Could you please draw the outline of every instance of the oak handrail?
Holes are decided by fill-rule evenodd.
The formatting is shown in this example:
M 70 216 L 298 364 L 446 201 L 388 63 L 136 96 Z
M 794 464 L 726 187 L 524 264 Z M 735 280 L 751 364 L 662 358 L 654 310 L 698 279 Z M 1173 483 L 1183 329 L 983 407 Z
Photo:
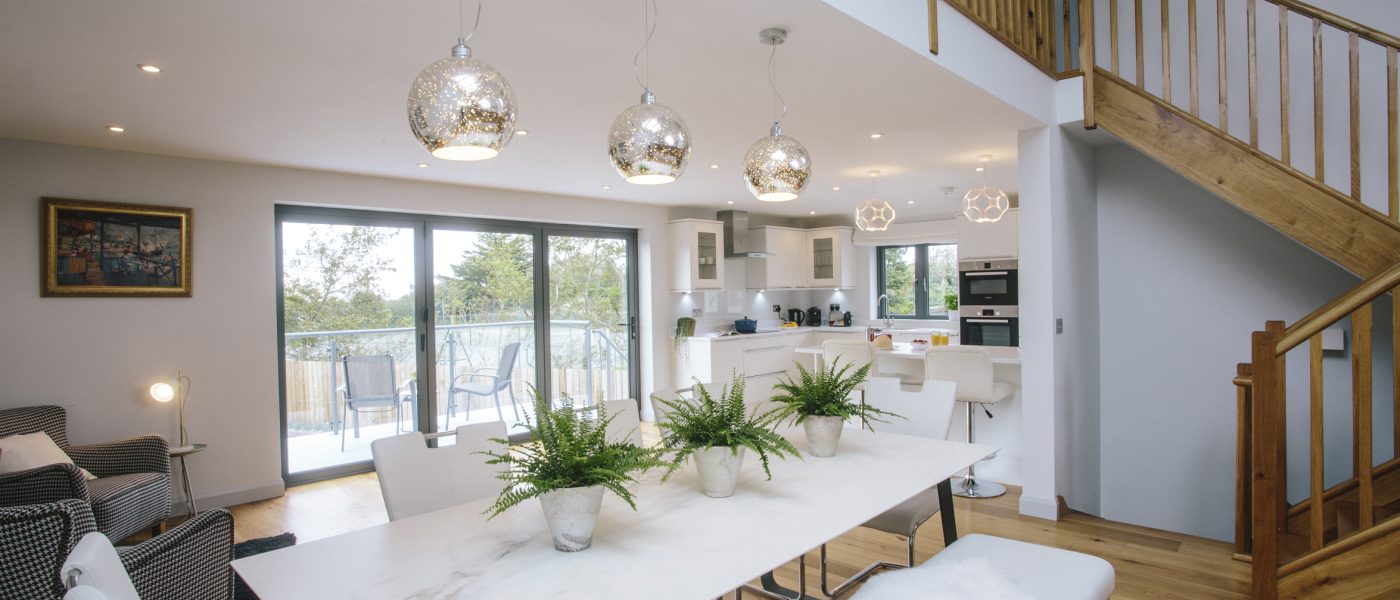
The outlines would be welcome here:
M 1355 32 L 1362 37 L 1379 44 L 1400 48 L 1400 38 L 1391 35 L 1374 29 L 1314 6 L 1295 0 L 1266 0 L 1274 4 L 1287 7 L 1291 10 L 1302 15 L 1323 21 L 1339 29 Z
M 1276 355 L 1281 356 L 1304 342 L 1309 338 L 1370 302 L 1400 285 L 1400 262 L 1377 275 L 1359 284 L 1311 313 L 1299 321 L 1286 328 L 1277 345 Z

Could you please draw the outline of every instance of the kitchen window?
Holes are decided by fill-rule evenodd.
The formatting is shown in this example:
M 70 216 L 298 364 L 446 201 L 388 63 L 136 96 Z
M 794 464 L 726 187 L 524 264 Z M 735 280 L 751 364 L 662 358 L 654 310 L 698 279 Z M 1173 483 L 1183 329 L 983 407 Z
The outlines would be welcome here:
M 956 310 L 958 301 L 956 244 L 919 244 L 915 245 L 877 247 L 876 257 L 877 269 L 877 295 L 888 295 L 888 317 L 896 319 L 943 320 L 949 319 L 949 310 Z M 885 311 L 877 306 L 877 318 L 886 318 Z

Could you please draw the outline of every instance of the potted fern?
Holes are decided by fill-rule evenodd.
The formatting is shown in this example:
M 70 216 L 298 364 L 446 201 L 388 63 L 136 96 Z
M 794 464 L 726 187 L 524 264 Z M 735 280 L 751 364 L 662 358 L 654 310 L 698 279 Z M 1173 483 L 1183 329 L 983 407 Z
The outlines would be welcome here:
M 770 457 L 801 456 L 796 448 L 787 440 L 773 431 L 771 415 L 759 415 L 756 409 L 747 413 L 744 401 L 744 377 L 736 375 L 732 383 L 722 388 L 719 399 L 715 399 L 696 378 L 693 399 L 657 400 L 670 409 L 666 419 L 660 423 L 663 446 L 676 451 L 667 479 L 689 457 L 694 456 L 704 492 L 709 497 L 721 498 L 730 496 L 734 493 L 746 449 L 757 453 L 765 474 L 771 480 Z
M 797 366 L 799 375 L 796 381 L 789 378 L 782 379 L 773 388 L 781 393 L 773 397 L 773 401 L 782 405 L 774 414 L 777 421 L 788 419 L 803 426 L 812 455 L 818 457 L 835 456 L 844 423 L 850 418 L 859 418 L 863 424 L 869 426 L 872 421 L 885 422 L 882 417 L 903 417 L 868 405 L 861 401 L 853 401 L 850 397 L 856 386 L 865 381 L 872 366 L 869 362 L 848 375 L 854 364 L 847 362 L 838 367 L 833 360 L 831 365 L 810 372 L 799 362 Z
M 524 425 L 533 434 L 534 442 L 514 447 L 505 439 L 493 439 L 503 447 L 499 452 L 486 451 L 487 464 L 507 466 L 497 477 L 507 483 L 495 502 L 486 512 L 493 517 L 531 498 L 539 498 L 556 550 L 568 552 L 582 551 L 590 546 L 604 491 L 611 491 L 636 510 L 635 498 L 626 485 L 636 481 L 631 474 L 654 468 L 669 467 L 671 463 L 662 459 L 662 450 L 643 449 L 629 441 L 611 441 L 606 439 L 607 426 L 616 415 L 605 415 L 600 409 L 596 418 L 575 409 L 571 399 L 566 396 L 557 408 L 532 392 L 535 420 L 527 413 Z

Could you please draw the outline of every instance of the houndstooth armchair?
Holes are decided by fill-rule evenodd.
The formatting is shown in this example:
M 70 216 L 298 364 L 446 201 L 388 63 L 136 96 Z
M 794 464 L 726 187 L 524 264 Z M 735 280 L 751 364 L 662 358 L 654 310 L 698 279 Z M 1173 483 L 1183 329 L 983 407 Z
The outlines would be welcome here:
M 160 535 L 133 546 L 118 547 L 117 552 L 141 599 L 228 600 L 233 596 L 233 575 L 230 563 L 233 558 L 233 519 L 228 511 L 220 509 L 201 513 Z M 45 504 L 0 508 L 0 598 L 57 599 L 65 594 L 59 572 L 72 547 L 86 534 L 95 530 L 93 515 L 87 503 L 69 499 Z
M 108 443 L 71 447 L 67 439 L 65 410 L 57 405 L 0 410 L 0 438 L 43 431 L 73 459 L 75 465 L 55 464 L 19 472 L 0 475 L 0 507 L 36 504 L 74 499 L 90 503 L 97 530 L 116 543 L 146 528 L 158 525 L 169 516 L 171 509 L 171 472 L 168 441 L 158 435 L 145 435 Z M 89 470 L 97 479 L 87 480 L 79 468 Z

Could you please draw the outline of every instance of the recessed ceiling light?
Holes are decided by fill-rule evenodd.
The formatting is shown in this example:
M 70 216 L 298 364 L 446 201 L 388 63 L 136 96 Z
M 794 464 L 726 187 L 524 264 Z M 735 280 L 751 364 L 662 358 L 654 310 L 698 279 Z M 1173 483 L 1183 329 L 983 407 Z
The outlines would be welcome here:
M 883 137 L 883 134 L 878 132 L 873 132 L 875 133 L 871 133 L 869 137 L 872 139 L 879 139 Z
M 144 72 L 153 74 L 162 72 L 163 69 L 161 67 L 151 64 L 139 64 L 138 68 Z
M 601 189 L 607 190 L 613 188 L 611 187 L 613 186 L 604 184 L 605 185 L 600 185 Z
M 108 125 L 107 130 L 114 133 L 122 133 L 125 131 L 124 127 L 117 125 Z
M 980 166 L 979 166 L 974 170 L 977 172 L 982 172 L 984 171 L 984 167 Z
M 831 189 L 834 191 L 840 191 L 841 188 L 838 186 L 836 186 Z
M 417 167 L 420 168 L 428 168 L 429 166 L 428 164 L 424 163 L 417 163 Z
M 527 136 L 530 132 L 527 130 L 522 129 L 518 129 L 515 131 L 515 135 L 523 136 Z
M 717 164 L 711 164 L 710 167 L 712 169 L 717 169 L 721 166 Z
M 908 203 L 906 204 L 912 205 L 916 202 L 912 200 L 910 200 L 906 202 Z
M 809 215 L 815 215 L 816 213 L 816 211 L 809 211 Z
M 727 200 L 727 204 L 732 205 L 735 203 L 733 200 L 729 200 L 728 202 Z

